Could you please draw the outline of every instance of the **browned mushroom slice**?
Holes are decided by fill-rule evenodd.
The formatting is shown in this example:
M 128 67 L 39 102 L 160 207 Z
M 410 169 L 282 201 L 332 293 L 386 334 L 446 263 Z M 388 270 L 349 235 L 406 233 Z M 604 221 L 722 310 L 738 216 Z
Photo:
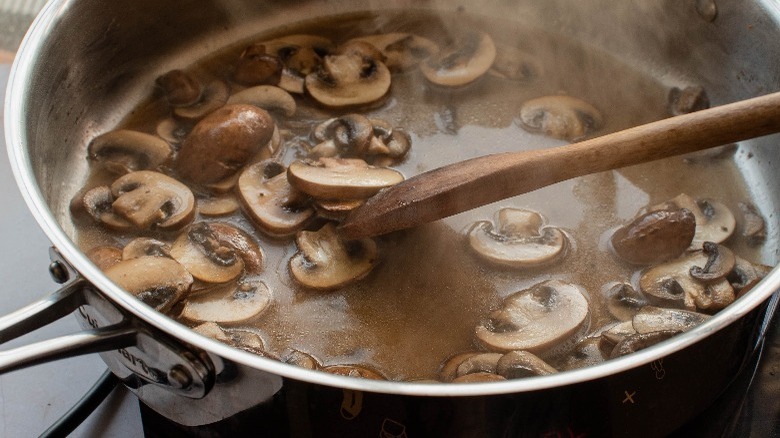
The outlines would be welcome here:
M 193 278 L 182 265 L 172 259 L 163 257 L 146 256 L 122 261 L 105 270 L 106 276 L 118 285 L 145 303 L 159 311 L 166 312 L 188 292 L 193 282 Z
M 379 380 L 388 380 L 380 372 L 364 365 L 330 365 L 322 368 L 321 370 L 329 373 L 343 376 Z
M 366 43 L 361 44 L 357 42 L 342 47 L 336 52 L 325 57 L 320 68 L 305 77 L 305 90 L 318 102 L 327 107 L 345 107 L 365 104 L 377 101 L 386 95 L 390 87 L 391 81 L 391 74 L 386 65 L 370 50 L 377 51 L 372 46 Z
M 290 184 L 297 189 L 315 198 L 329 200 L 344 200 L 365 199 L 375 194 L 383 188 L 391 186 L 401 182 L 404 178 L 400 172 L 392 169 L 369 166 L 366 162 L 360 159 L 322 158 L 316 162 L 304 161 L 295 161 L 288 167 L 287 176 Z
M 750 245 L 755 246 L 763 243 L 766 239 L 766 228 L 765 221 L 761 214 L 753 204 L 744 202 L 740 202 L 738 206 L 742 214 L 743 218 L 742 234 L 747 240 Z
M 86 221 L 91 220 L 102 224 L 111 229 L 121 231 L 125 231 L 133 228 L 133 224 L 123 217 L 114 212 L 112 205 L 115 199 L 110 187 L 106 186 L 100 186 L 80 191 L 71 201 L 70 208 L 73 219 L 77 221 Z
M 539 213 L 528 210 L 509 208 L 503 208 L 498 212 L 496 229 L 491 222 L 483 221 L 475 223 L 468 232 L 470 246 L 479 256 L 495 264 L 518 268 L 538 266 L 551 262 L 563 255 L 568 245 L 568 239 L 560 229 L 544 225 L 544 219 Z
M 191 222 L 194 217 L 195 207 L 195 200 L 193 194 L 188 187 L 172 178 L 161 173 L 150 171 L 136 171 L 123 176 L 116 180 L 111 186 L 111 191 L 115 199 L 112 205 L 113 211 L 133 224 L 136 228 L 145 229 L 153 226 L 162 230 L 171 230 L 180 228 Z
M 240 207 L 239 201 L 233 195 L 225 195 L 221 196 L 211 196 L 200 198 L 198 198 L 198 212 L 204 216 L 214 217 L 221 216 L 226 216 L 232 214 L 237 211 Z
M 184 179 L 200 184 L 214 183 L 235 174 L 239 170 L 263 147 L 271 140 L 274 129 L 274 123 L 267 111 L 250 105 L 237 104 L 224 106 L 210 114 L 198 123 L 182 144 L 176 162 L 176 170 Z
M 266 85 L 261 85 L 245 89 L 234 94 L 227 100 L 226 105 L 237 104 L 243 104 L 252 105 L 263 109 L 269 112 L 276 112 L 287 117 L 294 116 L 296 109 L 296 103 L 294 98 L 285 90 L 276 86 Z
M 309 354 L 296 349 L 292 349 L 288 354 L 283 357 L 283 362 L 293 365 L 308 369 L 315 370 L 319 369 L 323 366 L 321 362 L 313 356 Z
M 736 261 L 734 269 L 728 274 L 727 279 L 734 289 L 739 292 L 740 297 L 749 290 L 772 270 L 772 267 L 760 264 L 754 264 L 740 257 L 736 257 Z
M 497 45 L 496 49 L 496 58 L 490 70 L 490 73 L 501 78 L 521 82 L 528 82 L 539 76 L 541 68 L 529 55 L 514 47 L 506 45 Z
M 635 290 L 630 284 L 624 283 L 616 283 L 607 288 L 605 295 L 607 299 L 607 307 L 610 313 L 617 319 L 623 321 L 631 320 L 638 311 L 647 304 L 647 299 L 640 293 Z
M 373 126 L 373 136 L 367 152 L 371 155 L 385 155 L 391 159 L 396 160 L 403 158 L 408 152 L 411 147 L 411 136 L 401 129 L 393 128 L 390 124 L 383 120 L 375 119 L 370 119 Z
M 479 383 L 500 381 L 504 381 L 507 379 L 504 377 L 493 373 L 485 372 L 478 372 L 464 375 L 456 378 L 452 380 L 452 383 Z
M 174 115 L 179 118 L 187 120 L 195 120 L 200 119 L 224 105 L 229 96 L 229 88 L 225 83 L 219 80 L 215 80 L 206 86 L 203 92 L 201 99 L 193 105 L 174 108 Z
M 587 337 L 576 344 L 571 354 L 563 360 L 563 363 L 559 364 L 558 368 L 562 370 L 570 370 L 595 365 L 604 362 L 609 356 L 616 343 L 605 340 L 602 336 L 596 337 Z
M 321 143 L 312 149 L 312 155 L 328 157 L 343 151 L 344 156 L 364 156 L 368 151 L 373 135 L 373 127 L 371 121 L 365 116 L 358 114 L 348 114 L 343 116 L 327 120 L 316 127 L 312 136 Z
M 242 272 L 244 268 L 243 260 L 232 247 L 221 242 L 207 223 L 201 222 L 195 224 L 177 238 L 171 248 L 171 256 L 184 266 L 196 279 L 209 283 L 222 283 L 230 281 L 238 277 Z
M 640 265 L 658 263 L 679 256 L 689 247 L 694 237 L 696 226 L 696 221 L 692 212 L 684 208 L 669 210 L 656 210 L 641 215 L 630 223 L 616 230 L 611 239 L 612 246 L 619 257 L 630 263 Z
M 398 32 L 384 34 L 372 35 L 358 37 L 350 41 L 361 41 L 369 43 L 381 51 L 385 58 L 385 63 L 390 70 L 398 72 L 408 70 L 415 67 L 422 61 L 438 53 L 438 47 L 434 42 L 423 37 L 407 33 Z
M 613 346 L 629 336 L 637 333 L 633 326 L 633 322 L 630 320 L 609 325 L 601 330 L 601 338 L 613 345 Z
M 628 336 L 616 345 L 610 355 L 611 359 L 626 355 L 649 347 L 667 340 L 680 333 L 680 331 L 670 330 L 645 333 L 639 333 Z
M 651 210 L 665 209 L 671 206 L 678 208 L 684 208 L 690 210 L 695 217 L 696 225 L 696 229 L 694 237 L 689 248 L 692 249 L 700 249 L 704 241 L 708 241 L 716 243 L 721 243 L 730 237 L 735 229 L 736 223 L 735 217 L 729 208 L 719 202 L 706 199 L 700 199 L 696 200 L 690 196 L 685 194 L 681 194 L 671 200 L 657 206 L 651 207 Z
M 456 354 L 447 359 L 442 365 L 439 371 L 439 377 L 442 382 L 449 382 L 457 377 L 457 370 L 461 363 L 471 357 L 481 354 L 480 352 L 465 352 Z
M 156 85 L 161 88 L 169 104 L 175 107 L 192 105 L 200 101 L 203 91 L 200 82 L 191 75 L 186 72 L 178 70 L 172 70 L 161 76 L 156 79 Z
M 101 166 L 113 173 L 124 174 L 139 170 L 150 170 L 155 169 L 168 160 L 172 154 L 171 148 L 166 141 L 153 135 L 131 130 L 121 129 L 102 134 L 91 141 L 88 150 L 88 157 L 96 162 Z
M 279 359 L 269 352 L 265 349 L 265 342 L 261 334 L 254 330 L 247 328 L 233 328 L 223 327 L 214 322 L 206 322 L 192 328 L 193 331 L 202 335 L 216 340 L 237 348 L 262 356 Z
M 283 64 L 281 59 L 268 51 L 267 47 L 261 43 L 257 43 L 249 46 L 242 52 L 237 63 L 234 75 L 235 81 L 244 85 L 252 86 L 264 84 L 278 84 L 283 67 Z
M 364 200 L 331 201 L 329 200 L 316 200 L 313 204 L 314 209 L 319 217 L 330 220 L 339 221 L 344 220 L 349 213 L 364 203 Z
M 476 335 L 479 341 L 488 348 L 499 351 L 524 350 L 540 356 L 559 354 L 572 346 L 577 339 L 579 333 L 587 328 L 590 313 L 588 301 L 577 286 L 557 280 L 550 280 L 538 284 L 530 288 L 511 295 L 505 299 L 502 308 L 491 313 L 487 319 L 477 326 Z
M 261 272 L 263 260 L 263 253 L 255 238 L 248 233 L 231 225 L 217 222 L 211 222 L 209 226 L 215 237 L 220 243 L 228 246 L 237 252 L 244 262 L 244 266 L 248 274 L 257 274 Z
M 669 330 L 681 332 L 687 331 L 705 322 L 712 317 L 708 315 L 679 309 L 670 309 L 651 306 L 645 306 L 633 317 L 632 324 L 637 333 L 646 333 Z
M 571 141 L 579 139 L 601 128 L 603 124 L 601 113 L 594 107 L 585 101 L 567 95 L 556 95 L 537 98 L 526 102 L 521 106 L 520 119 L 521 125 L 530 132 L 538 132 L 551 137 Z
M 86 256 L 101 270 L 104 271 L 122 260 L 122 250 L 116 247 L 102 245 L 93 248 L 86 252 Z
M 215 285 L 191 294 L 186 300 L 180 316 L 190 321 L 203 322 L 212 321 L 217 323 L 232 324 L 247 322 L 256 318 L 267 310 L 272 301 L 271 293 L 266 284 L 260 281 L 246 280 L 234 283 Z
M 156 128 L 156 134 L 175 148 L 182 142 L 188 133 L 190 128 L 189 123 L 182 123 L 172 118 L 167 118 L 159 122 Z
M 727 271 L 721 278 L 704 281 L 698 280 L 691 275 L 691 269 L 695 267 L 701 268 L 706 266 L 711 257 L 700 250 L 662 264 L 657 265 L 646 270 L 641 276 L 639 282 L 641 290 L 651 303 L 662 307 L 681 308 L 693 311 L 697 310 L 713 312 L 722 309 L 735 300 L 734 290 L 726 279 Z
M 440 50 L 438 54 L 430 58 L 420 66 L 422 72 L 429 81 L 437 85 L 452 87 L 462 86 L 471 83 L 488 71 L 494 62 L 496 55 L 496 47 L 491 37 L 483 32 L 473 32 L 466 35 L 449 46 Z
M 265 47 L 266 52 L 272 55 L 277 56 L 282 60 L 286 68 L 296 73 L 305 75 L 314 71 L 322 63 L 322 57 L 333 50 L 333 44 L 330 39 L 316 35 L 304 34 L 293 34 L 258 43 Z
M 496 373 L 508 379 L 514 379 L 553 374 L 557 372 L 556 369 L 538 357 L 526 351 L 511 351 L 501 356 L 497 362 L 496 367 Z
M 170 246 L 166 243 L 156 239 L 145 237 L 139 237 L 127 243 L 122 251 L 122 259 L 127 260 L 135 258 L 147 256 L 170 257 Z
M 238 181 L 238 188 L 240 199 L 253 222 L 264 232 L 272 236 L 283 237 L 293 235 L 300 230 L 313 215 L 314 211 L 309 205 L 308 199 L 290 186 L 284 167 L 274 161 L 265 161 L 248 166 L 242 173 Z
M 350 241 L 344 241 L 339 237 L 333 224 L 329 223 L 316 232 L 308 231 L 300 231 L 295 239 L 299 251 L 290 259 L 290 270 L 293 277 L 298 283 L 306 287 L 319 290 L 332 290 L 352 283 L 366 276 L 372 269 L 377 261 L 377 252 L 376 243 L 371 239 L 365 239 Z
M 692 277 L 700 282 L 707 283 L 718 281 L 725 277 L 734 269 L 736 261 L 735 255 L 727 247 L 710 242 L 703 242 L 702 251 L 708 258 L 706 263 L 702 266 L 692 266 L 689 272 Z

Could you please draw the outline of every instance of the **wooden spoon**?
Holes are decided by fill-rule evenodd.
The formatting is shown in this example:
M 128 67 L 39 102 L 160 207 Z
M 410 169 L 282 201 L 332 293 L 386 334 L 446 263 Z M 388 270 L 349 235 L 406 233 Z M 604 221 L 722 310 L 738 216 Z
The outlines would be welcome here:
M 392 187 L 383 190 L 351 213 L 340 227 L 341 236 L 350 239 L 378 235 L 431 222 L 451 215 L 576 177 L 650 161 L 780 132 L 780 92 L 666 119 L 565 146 L 539 150 L 493 154 L 464 161 L 420 174 Z

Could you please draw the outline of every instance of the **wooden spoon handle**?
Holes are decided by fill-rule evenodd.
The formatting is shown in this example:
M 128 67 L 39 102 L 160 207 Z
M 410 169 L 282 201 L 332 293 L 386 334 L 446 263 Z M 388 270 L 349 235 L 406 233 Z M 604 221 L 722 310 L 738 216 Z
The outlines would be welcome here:
M 339 230 L 345 238 L 355 238 L 377 235 L 422 224 L 575 177 L 650 161 L 780 132 L 780 92 L 666 119 L 565 146 L 541 150 L 504 153 L 475 158 L 423 173 L 382 191 L 350 214 Z

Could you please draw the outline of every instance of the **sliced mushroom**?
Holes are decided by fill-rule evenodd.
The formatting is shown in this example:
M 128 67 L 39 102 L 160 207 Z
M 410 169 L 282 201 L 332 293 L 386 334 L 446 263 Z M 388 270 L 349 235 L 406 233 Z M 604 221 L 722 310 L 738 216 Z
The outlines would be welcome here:
M 305 77 L 305 90 L 318 102 L 327 107 L 345 107 L 365 104 L 377 101 L 386 95 L 390 87 L 391 81 L 391 75 L 389 69 L 377 56 L 376 49 L 369 44 L 356 42 L 342 47 L 336 52 L 325 57 L 320 68 Z
M 318 199 L 335 200 L 344 200 L 365 199 L 375 194 L 383 188 L 391 186 L 403 181 L 404 177 L 400 172 L 392 169 L 369 166 L 366 162 L 360 159 L 328 158 L 324 157 L 315 162 L 307 161 L 295 161 L 288 167 L 287 176 L 290 184 L 298 190 Z
M 189 131 L 189 124 L 180 122 L 172 118 L 167 118 L 159 122 L 156 128 L 156 134 L 175 148 L 185 139 Z
M 558 366 L 559 369 L 566 370 L 581 368 L 598 364 L 604 362 L 609 356 L 616 343 L 610 342 L 600 336 L 598 337 L 587 337 L 576 344 L 570 356 L 564 359 L 563 363 Z
M 540 75 L 540 68 L 536 62 L 531 59 L 529 55 L 514 47 L 506 45 L 497 45 L 496 58 L 489 72 L 501 78 L 521 82 L 529 82 Z
M 268 235 L 279 237 L 284 237 L 293 235 L 301 229 L 314 214 L 314 210 L 310 207 L 308 198 L 293 189 L 289 183 L 283 166 L 273 161 L 265 161 L 248 166 L 241 174 L 238 181 L 238 190 L 240 199 L 253 223 Z
M 244 271 L 244 264 L 243 260 L 232 247 L 220 241 L 208 223 L 200 222 L 195 224 L 179 236 L 173 244 L 170 253 L 172 257 L 184 266 L 196 279 L 209 283 L 222 283 L 230 281 L 238 277 Z
M 684 332 L 689 330 L 707 321 L 712 317 L 701 313 L 678 309 L 670 309 L 651 306 L 645 306 L 632 318 L 632 324 L 637 333 L 646 333 L 671 330 L 671 331 Z
M 472 249 L 481 257 L 495 264 L 519 268 L 538 266 L 551 262 L 563 255 L 568 245 L 567 237 L 559 228 L 544 226 L 545 220 L 539 213 L 529 210 L 509 208 L 503 208 L 498 213 L 496 230 L 491 222 L 481 221 L 474 224 L 468 231 L 469 241 Z
M 254 87 L 248 88 L 234 94 L 227 100 L 226 105 L 237 104 L 243 104 L 252 105 L 263 109 L 269 112 L 277 112 L 287 117 L 294 116 L 296 109 L 296 103 L 294 98 L 286 91 L 280 87 L 267 85 L 260 85 Z
M 193 282 L 193 278 L 182 265 L 172 259 L 163 257 L 146 256 L 122 261 L 105 270 L 105 275 L 119 286 L 135 296 L 140 300 L 159 311 L 166 312 L 188 292 Z
M 742 214 L 743 218 L 742 234 L 747 240 L 750 245 L 756 246 L 762 243 L 766 240 L 766 227 L 764 219 L 756 207 L 752 204 L 744 202 L 740 202 L 738 206 Z
M 314 71 L 322 62 L 323 57 L 333 50 L 333 44 L 331 40 L 327 38 L 315 35 L 305 34 L 293 34 L 258 43 L 265 47 L 266 52 L 272 55 L 277 56 L 281 59 L 287 69 L 298 74 L 306 75 Z
M 700 250 L 668 262 L 651 267 L 642 274 L 639 281 L 640 288 L 650 302 L 657 306 L 714 312 L 723 308 L 735 300 L 734 290 L 725 277 L 704 282 L 698 280 L 691 275 L 691 268 L 705 266 L 710 258 L 707 254 Z
M 727 247 L 710 242 L 704 242 L 702 248 L 703 253 L 707 256 L 707 261 L 704 266 L 692 266 L 689 272 L 692 277 L 700 282 L 707 283 L 718 281 L 727 276 L 735 267 L 736 259 L 733 253 Z
M 309 354 L 296 349 L 292 349 L 288 354 L 283 357 L 283 362 L 293 365 L 308 369 L 315 370 L 322 368 L 322 363 L 317 359 L 313 356 Z
M 610 355 L 611 359 L 623 356 L 649 347 L 671 338 L 681 332 L 673 330 L 666 330 L 647 333 L 639 333 L 628 336 L 616 345 Z
M 265 342 L 260 334 L 256 331 L 245 328 L 229 328 L 223 327 L 214 322 L 206 322 L 192 328 L 192 330 L 202 335 L 216 340 L 237 348 L 262 356 L 277 359 L 279 358 L 265 350 Z
M 122 250 L 116 247 L 102 245 L 93 248 L 86 252 L 86 256 L 102 271 L 104 271 L 122 260 Z
M 492 350 L 505 351 L 524 350 L 540 356 L 554 356 L 571 347 L 577 340 L 578 335 L 587 327 L 590 313 L 588 301 L 577 286 L 557 280 L 549 280 L 514 294 L 505 299 L 502 308 L 491 313 L 488 318 L 476 327 L 476 336 L 481 343 Z
M 520 119 L 521 125 L 530 132 L 537 132 L 554 138 L 572 141 L 579 139 L 601 128 L 603 124 L 602 115 L 597 109 L 585 101 L 567 95 L 555 95 L 537 98 L 527 101 L 521 106 Z
M 267 53 L 267 47 L 261 43 L 248 46 L 241 54 L 238 61 L 234 75 L 235 81 L 244 85 L 251 86 L 266 84 L 277 84 L 280 79 L 283 66 L 283 61 L 273 54 Z
M 135 258 L 147 256 L 170 257 L 170 246 L 166 243 L 156 239 L 145 237 L 139 237 L 127 243 L 123 249 L 121 255 L 123 260 L 127 260 Z
M 364 203 L 364 200 L 330 201 L 332 200 L 318 200 L 313 203 L 313 206 L 318 216 L 324 219 L 338 221 L 344 220 L 349 213 Z
M 198 184 L 215 183 L 234 174 L 240 169 L 272 139 L 275 124 L 267 111 L 250 105 L 235 104 L 225 106 L 211 113 L 197 124 L 182 144 L 176 162 L 176 171 L 185 179 Z
M 149 134 L 125 129 L 121 129 L 102 134 L 91 141 L 88 150 L 88 157 L 110 172 L 117 174 L 124 174 L 139 170 L 154 170 L 171 158 L 172 150 L 168 143 L 159 137 Z
M 110 187 L 106 186 L 99 186 L 93 188 L 81 190 L 71 201 L 70 208 L 73 219 L 77 221 L 94 221 L 114 230 L 125 231 L 133 228 L 133 224 L 125 218 L 114 212 L 112 205 L 115 199 Z
M 607 299 L 607 307 L 610 313 L 617 319 L 623 321 L 631 320 L 636 313 L 643 307 L 647 305 L 647 299 L 640 293 L 635 290 L 630 284 L 624 283 L 617 283 L 608 287 L 605 296 Z
M 111 186 L 111 192 L 115 199 L 112 205 L 113 211 L 131 223 L 138 229 L 146 229 L 152 227 L 162 230 L 173 230 L 183 227 L 194 219 L 195 205 L 194 195 L 188 187 L 172 178 L 161 173 L 150 171 L 136 171 L 123 176 L 116 180 Z
M 496 373 L 508 379 L 514 379 L 553 374 L 557 372 L 556 369 L 538 357 L 526 351 L 511 351 L 501 356 L 496 365 Z
M 216 222 L 210 222 L 209 227 L 220 244 L 226 245 L 236 251 L 243 261 L 247 274 L 257 274 L 261 272 L 263 261 L 263 253 L 255 238 L 248 233 L 234 226 L 228 224 Z
M 377 252 L 376 243 L 371 239 L 366 239 L 347 241 L 340 239 L 333 224 L 329 223 L 316 232 L 308 231 L 300 231 L 295 239 L 299 251 L 290 259 L 290 270 L 293 277 L 298 283 L 306 287 L 319 290 L 332 290 L 355 282 L 366 276 L 372 269 L 377 261 Z
M 617 255 L 629 263 L 640 265 L 657 263 L 674 258 L 682 254 L 690 245 L 694 237 L 696 226 L 696 220 L 694 215 L 689 209 L 682 208 L 651 211 L 638 217 L 630 223 L 616 230 L 611 238 L 611 244 Z
M 492 39 L 486 32 L 471 32 L 448 47 L 441 49 L 437 55 L 430 58 L 420 66 L 422 72 L 426 79 L 437 85 L 452 87 L 464 86 L 476 80 L 490 69 L 496 57 L 496 47 Z
M 180 316 L 190 321 L 203 322 L 212 321 L 217 323 L 230 324 L 242 323 L 253 320 L 266 311 L 272 302 L 271 292 L 264 282 L 256 280 L 245 280 L 235 283 L 215 285 L 191 294 L 186 301 Z
M 191 75 L 181 70 L 172 70 L 161 76 L 156 79 L 156 85 L 161 88 L 169 104 L 175 107 L 192 105 L 198 102 L 201 98 L 203 90 L 200 82 Z
M 728 274 L 727 279 L 734 289 L 739 292 L 740 297 L 768 274 L 772 269 L 772 267 L 760 264 L 754 264 L 740 257 L 736 257 L 736 261 L 734 269 Z
M 390 70 L 399 72 L 408 70 L 415 67 L 421 62 L 434 55 L 438 52 L 438 46 L 429 39 L 412 34 L 400 32 L 364 36 L 356 38 L 350 41 L 361 41 L 369 43 L 381 51 L 385 58 L 385 63 Z
M 348 114 L 343 116 L 327 120 L 316 127 L 312 136 L 321 143 L 312 149 L 312 155 L 328 157 L 342 152 L 342 156 L 362 156 L 367 153 L 373 136 L 373 127 L 371 121 L 365 116 L 358 114 Z
M 206 86 L 199 101 L 192 105 L 174 108 L 174 115 L 179 118 L 187 120 L 197 120 L 216 110 L 224 105 L 229 96 L 229 89 L 226 83 L 219 80 L 215 80 Z
M 730 237 L 734 230 L 736 225 L 736 220 L 730 209 L 720 202 L 706 199 L 700 199 L 696 200 L 690 196 L 685 194 L 681 194 L 671 200 L 651 208 L 651 210 L 656 210 L 672 208 L 682 208 L 690 210 L 695 217 L 696 223 L 696 229 L 695 234 L 689 249 L 700 249 L 703 242 L 708 241 L 716 243 L 721 243 Z
M 614 324 L 604 328 L 601 332 L 601 338 L 614 346 L 615 345 L 627 337 L 636 333 L 636 331 L 631 320 Z
M 439 377 L 442 382 L 450 382 L 458 376 L 457 372 L 459 365 L 469 358 L 481 354 L 480 352 L 465 352 L 456 354 L 447 359 L 442 365 L 439 371 Z
M 703 87 L 699 86 L 689 86 L 682 89 L 674 87 L 670 90 L 668 99 L 670 111 L 673 115 L 677 115 L 686 114 L 708 108 L 710 107 L 709 99 Z
M 239 201 L 233 195 L 224 195 L 220 196 L 211 196 L 200 198 L 198 198 L 198 210 L 201 215 L 210 217 L 225 216 L 235 213 L 240 207 Z
M 323 371 L 333 374 L 350 377 L 378 380 L 388 380 L 380 372 L 364 365 L 330 365 L 322 368 Z
M 370 144 L 368 148 L 368 154 L 373 155 L 383 155 L 395 160 L 401 159 L 407 154 L 411 147 L 411 138 L 408 133 L 401 129 L 395 128 L 385 121 L 377 119 L 370 119 L 373 126 L 373 136 Z
M 456 370 L 456 377 L 460 377 L 469 374 L 484 372 L 495 374 L 498 361 L 504 355 L 500 353 L 479 353 L 466 358 L 458 366 Z

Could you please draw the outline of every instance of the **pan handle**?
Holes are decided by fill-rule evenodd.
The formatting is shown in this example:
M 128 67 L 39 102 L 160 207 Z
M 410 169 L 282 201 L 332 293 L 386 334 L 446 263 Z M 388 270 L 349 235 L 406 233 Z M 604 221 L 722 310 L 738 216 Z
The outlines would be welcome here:
M 119 349 L 135 345 L 137 330 L 125 322 L 114 325 L 88 330 L 82 332 L 55 338 L 0 352 L 0 374 L 43 363 L 85 354 Z M 51 323 L 71 313 L 86 303 L 84 292 L 87 282 L 81 278 L 76 278 L 57 291 L 10 314 L 0 318 L 0 345 Z
M 43 363 L 91 353 L 101 353 L 102 358 L 117 377 L 132 390 L 137 391 L 150 384 L 189 398 L 199 399 L 208 394 L 215 382 L 215 369 L 212 360 L 206 352 L 181 342 L 120 308 L 100 293 L 64 259 L 56 249 L 52 247 L 50 254 L 52 261 L 50 272 L 55 281 L 63 285 L 61 289 L 10 314 L 0 318 L 0 345 L 45 326 L 70 314 L 78 316 L 85 330 L 79 332 L 18 347 L 0 352 L 0 374 Z

